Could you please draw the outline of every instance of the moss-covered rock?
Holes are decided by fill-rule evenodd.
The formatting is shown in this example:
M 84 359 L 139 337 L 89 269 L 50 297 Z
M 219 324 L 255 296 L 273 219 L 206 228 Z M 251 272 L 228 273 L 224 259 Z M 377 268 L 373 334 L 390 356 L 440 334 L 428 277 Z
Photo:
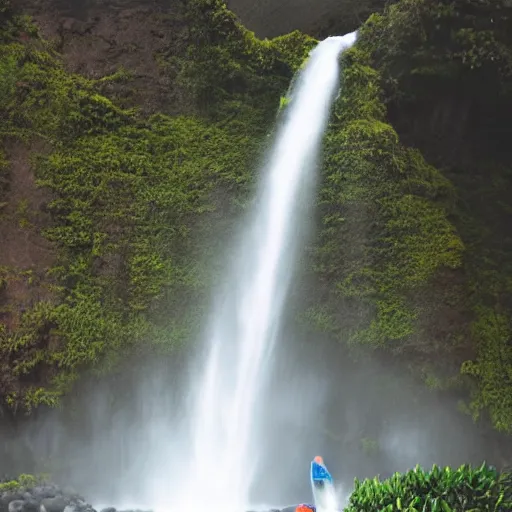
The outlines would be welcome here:
M 403 0 L 387 7 L 383 14 L 372 15 L 360 31 L 357 46 L 344 56 L 343 88 L 327 138 L 323 189 L 321 193 L 322 229 L 315 257 L 316 270 L 325 284 L 306 316 L 344 341 L 385 348 L 401 354 L 432 388 L 463 387 L 474 396 L 466 408 L 476 419 L 483 410 L 497 429 L 512 432 L 510 337 L 512 309 L 510 252 L 512 248 L 510 206 L 512 155 L 509 141 L 512 135 L 508 114 L 512 108 L 512 38 L 509 30 L 512 12 L 508 1 L 461 1 Z
M 307 56 L 309 51 L 315 43 L 314 39 L 298 32 L 279 37 L 273 40 L 261 40 L 256 38 L 253 32 L 248 31 L 228 8 L 223 0 L 191 0 L 188 5 L 187 18 L 190 28 L 190 41 L 179 79 L 194 95 L 199 111 L 206 112 L 214 119 L 225 123 L 236 116 L 238 120 L 237 129 L 243 128 L 243 125 L 268 127 L 276 105 L 275 98 L 287 89 L 294 73 Z
M 0 49 L 0 109 L 3 149 L 0 159 L 0 231 L 11 240 L 32 239 L 50 246 L 51 258 L 31 257 L 39 263 L 16 264 L 0 255 L 0 394 L 12 407 L 54 404 L 86 368 L 110 369 L 127 350 L 171 349 L 189 340 L 200 319 L 203 292 L 215 277 L 211 256 L 251 192 L 254 164 L 295 73 L 316 41 L 298 31 L 270 40 L 260 40 L 244 27 L 221 0 L 191 0 L 179 5 L 179 46 L 163 45 L 154 56 L 163 82 L 173 83 L 173 98 L 182 98 L 181 116 L 145 115 L 106 94 L 116 81 L 130 82 L 130 70 L 93 80 L 67 71 L 60 57 L 29 20 L 1 4 Z M 312 299 L 306 317 L 316 326 L 353 345 L 383 349 L 401 354 L 434 389 L 465 384 L 474 396 L 466 408 L 476 417 L 484 410 L 498 429 L 512 432 L 510 337 L 512 277 L 509 197 L 512 192 L 509 112 L 512 108 L 510 6 L 506 1 L 400 0 L 366 22 L 355 47 L 344 54 L 342 87 L 326 137 L 319 210 L 320 229 L 311 263 L 321 283 L 306 295 Z M 14 244 L 6 253 L 19 254 L 20 248 Z
M 466 248 L 463 264 L 461 299 L 455 307 L 462 312 L 461 321 L 470 325 L 461 344 L 461 362 L 476 351 L 476 360 L 463 363 L 462 374 L 472 376 L 472 400 L 469 407 L 475 418 L 484 409 L 498 430 L 512 432 L 511 383 L 511 362 L 507 350 L 510 339 L 510 324 L 512 316 L 512 269 L 508 255 L 512 249 L 509 227 L 512 220 L 508 204 L 512 186 L 512 154 L 509 142 L 512 132 L 507 114 L 512 108 L 512 36 L 509 29 L 512 18 L 512 6 L 506 1 L 481 1 L 436 2 L 425 0 L 407 0 L 389 8 L 383 15 L 375 15 L 369 21 L 365 33 L 373 64 L 380 72 L 391 121 L 405 140 L 419 148 L 428 160 L 442 170 L 444 176 L 453 183 L 457 198 L 452 218 Z M 443 294 L 454 282 L 437 284 L 437 293 Z M 460 321 L 451 328 L 453 333 L 460 325 Z
M 44 150 L 29 152 L 38 187 L 46 192 L 43 208 L 49 220 L 36 232 L 50 242 L 54 255 L 51 265 L 37 269 L 37 286 L 45 293 L 36 293 L 25 273 L 35 270 L 4 265 L 2 275 L 4 307 L 0 332 L 0 394 L 12 408 L 55 405 L 85 369 L 108 370 L 131 350 L 169 350 L 189 340 L 198 323 L 203 294 L 212 279 L 212 271 L 205 267 L 205 255 L 211 254 L 211 229 L 230 228 L 232 204 L 249 189 L 252 181 L 252 164 L 295 70 L 315 41 L 298 33 L 271 41 L 260 41 L 242 26 L 221 1 L 195 0 L 186 4 L 189 35 L 187 55 L 173 56 L 173 70 L 179 69 L 178 80 L 195 106 L 188 116 L 171 117 L 158 114 L 147 118 L 135 110 L 122 108 L 101 93 L 106 80 L 117 80 L 117 76 L 93 80 L 67 72 L 60 60 L 27 20 L 10 14 L 2 33 L 0 77 L 0 104 L 4 145 L 9 149 L 12 140 L 44 141 Z M 5 163 L 3 177 L 8 194 L 10 183 L 8 172 L 19 172 Z M 15 298 L 14 290 L 23 278 L 24 296 Z M 213 225 L 221 205 L 224 225 Z M 10 216 L 4 216 L 2 229 L 9 229 Z M 160 54 L 162 63 L 172 57 Z
M 431 314 L 427 308 L 420 307 L 417 300 L 440 269 L 460 267 L 463 245 L 454 227 L 448 219 L 453 193 L 452 185 L 416 151 L 402 145 L 396 132 L 386 120 L 384 106 L 381 101 L 379 75 L 371 66 L 369 55 L 359 45 L 344 54 L 343 92 L 337 102 L 333 120 L 327 133 L 323 187 L 320 198 L 323 215 L 320 243 L 317 249 L 316 267 L 322 278 L 330 283 L 329 293 L 333 302 L 333 312 L 342 327 L 338 335 L 342 339 L 377 346 L 396 348 L 406 343 L 415 333 L 419 316 Z M 367 324 L 361 323 L 360 312 L 368 307 Z

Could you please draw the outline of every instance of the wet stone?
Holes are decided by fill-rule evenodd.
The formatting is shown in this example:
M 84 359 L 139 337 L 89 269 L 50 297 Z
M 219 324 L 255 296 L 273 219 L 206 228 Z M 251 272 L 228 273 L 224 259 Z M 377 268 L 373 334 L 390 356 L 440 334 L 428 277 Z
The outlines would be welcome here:
M 23 500 L 23 494 L 20 492 L 7 491 L 7 492 L 1 494 L 0 497 L 0 504 L 3 504 L 6 509 L 8 505 L 11 501 L 22 500 Z
M 78 512 L 88 512 L 95 509 L 88 503 L 81 499 L 78 499 L 70 505 L 75 506 L 75 507 Z
M 64 512 L 64 509 L 68 506 L 69 502 L 68 500 L 61 496 L 50 498 L 46 498 L 42 500 L 41 505 L 45 510 L 47 512 Z M 42 507 L 40 512 L 43 512 Z
M 53 498 L 58 494 L 58 490 L 53 486 L 37 486 L 32 490 L 32 494 L 36 500 L 43 500 L 47 498 Z
M 25 501 L 23 500 L 12 500 L 8 505 L 8 512 L 23 512 Z
M 68 486 L 67 486 L 62 489 L 62 494 L 72 499 L 73 500 L 83 499 L 81 495 L 73 488 Z
M 31 497 L 30 498 L 25 500 L 24 506 L 23 508 L 23 512 L 38 512 L 40 508 L 38 501 Z

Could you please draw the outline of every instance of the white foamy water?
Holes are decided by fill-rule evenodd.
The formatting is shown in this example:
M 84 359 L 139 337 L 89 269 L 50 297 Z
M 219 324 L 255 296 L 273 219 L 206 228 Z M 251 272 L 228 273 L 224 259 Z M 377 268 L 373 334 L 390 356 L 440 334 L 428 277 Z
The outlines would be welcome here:
M 271 368 L 271 357 L 297 253 L 302 223 L 300 202 L 312 202 L 314 195 L 314 177 L 316 158 L 329 115 L 332 102 L 338 86 L 339 70 L 338 58 L 341 51 L 355 42 L 355 34 L 329 38 L 320 43 L 312 52 L 308 62 L 298 77 L 267 165 L 263 168 L 259 194 L 253 210 L 249 216 L 223 288 L 217 295 L 207 342 L 207 355 L 200 370 L 203 374 L 194 376 L 194 400 L 191 410 L 192 442 L 175 487 L 170 479 L 172 499 L 171 509 L 189 512 L 211 511 L 240 512 L 248 507 L 249 493 L 261 449 L 255 435 L 258 418 L 255 413 L 262 389 Z

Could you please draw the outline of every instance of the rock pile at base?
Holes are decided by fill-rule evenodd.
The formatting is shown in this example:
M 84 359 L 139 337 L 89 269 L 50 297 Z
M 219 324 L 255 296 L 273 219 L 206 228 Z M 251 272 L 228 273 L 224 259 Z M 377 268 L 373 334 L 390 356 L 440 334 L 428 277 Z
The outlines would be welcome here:
M 12 490 L 0 491 L 0 512 L 152 512 L 150 511 L 128 510 L 122 511 L 112 507 L 103 509 L 98 511 L 81 496 L 72 489 L 60 488 L 54 484 L 45 484 L 32 487 L 25 487 Z M 288 507 L 282 511 L 279 509 L 272 509 L 264 512 L 288 512 Z
M 62 489 L 53 484 L 45 484 L 27 488 L 21 488 L 17 490 L 9 490 L 0 492 L 0 512 L 98 512 L 82 496 L 70 489 Z M 99 512 L 141 512 L 143 511 L 118 511 L 114 508 L 107 508 Z
M 90 504 L 86 502 L 83 498 L 72 490 L 62 489 L 52 484 L 45 484 L 27 488 L 23 488 L 12 490 L 8 490 L 0 493 L 0 512 L 96 512 Z

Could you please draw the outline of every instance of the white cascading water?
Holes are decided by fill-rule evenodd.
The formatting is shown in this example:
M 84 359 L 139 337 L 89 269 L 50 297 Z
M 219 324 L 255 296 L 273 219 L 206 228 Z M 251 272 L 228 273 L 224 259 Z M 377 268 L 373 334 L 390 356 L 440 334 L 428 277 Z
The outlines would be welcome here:
M 207 354 L 199 376 L 195 376 L 193 401 L 190 411 L 191 452 L 183 463 L 177 489 L 172 489 L 173 496 L 171 510 L 190 512 L 212 511 L 225 512 L 241 512 L 248 507 L 250 486 L 253 481 L 256 462 L 261 451 L 255 437 L 255 427 L 259 421 L 254 412 L 266 376 L 292 272 L 303 220 L 300 216 L 299 200 L 312 202 L 314 195 L 314 166 L 339 80 L 339 53 L 354 43 L 357 34 L 353 33 L 342 37 L 331 37 L 318 44 L 298 77 L 268 162 L 263 171 L 259 197 L 244 229 L 234 261 L 222 292 L 217 295 L 207 342 Z

